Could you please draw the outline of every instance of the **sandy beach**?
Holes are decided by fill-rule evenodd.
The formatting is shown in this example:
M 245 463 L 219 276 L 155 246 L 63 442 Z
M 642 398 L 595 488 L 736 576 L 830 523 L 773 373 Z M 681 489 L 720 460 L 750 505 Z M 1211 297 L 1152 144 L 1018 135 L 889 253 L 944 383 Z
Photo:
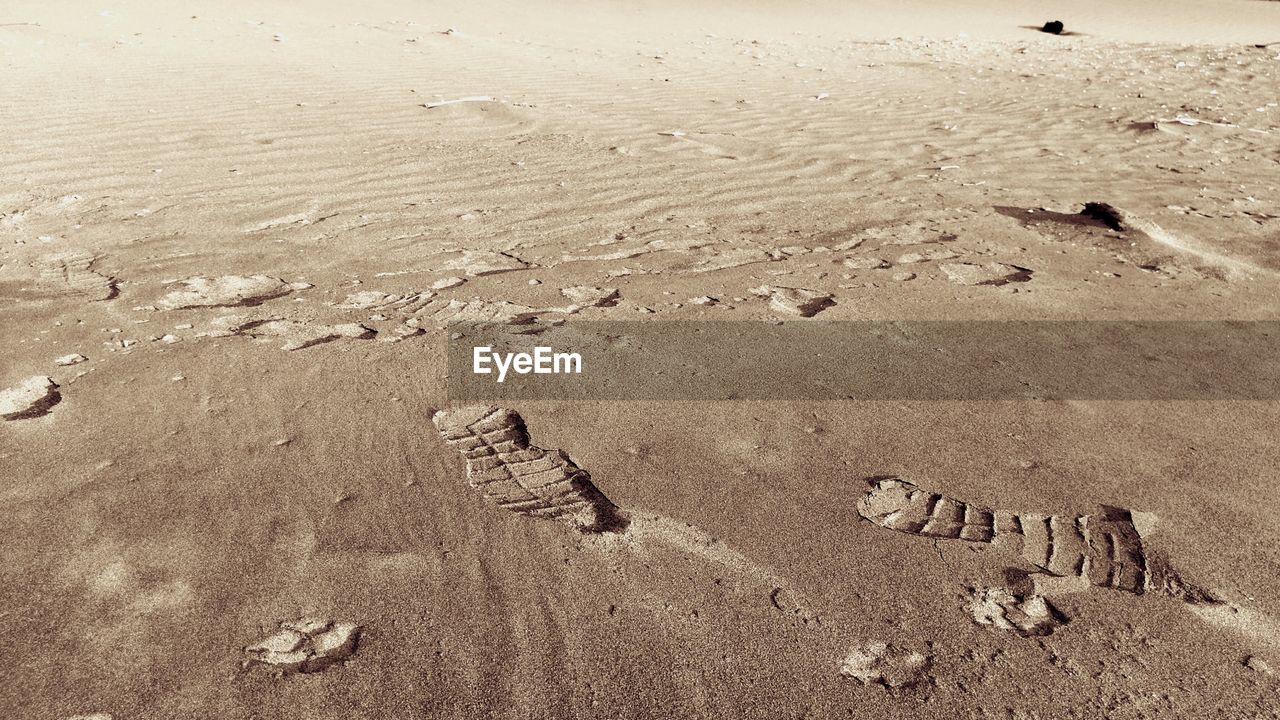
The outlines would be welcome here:
M 1280 718 L 1280 398 L 803 399 L 757 395 L 735 400 L 539 398 L 494 402 L 450 396 L 449 344 L 465 322 L 540 329 L 602 321 L 657 323 L 742 322 L 742 327 L 870 321 L 1280 321 L 1280 2 L 1235 0 L 1042 3 L 880 1 L 413 3 L 406 0 L 180 3 L 11 0 L 0 7 L 0 615 L 0 715 L 33 720 L 460 718 L 845 718 Z M 782 384 L 729 345 L 747 389 Z

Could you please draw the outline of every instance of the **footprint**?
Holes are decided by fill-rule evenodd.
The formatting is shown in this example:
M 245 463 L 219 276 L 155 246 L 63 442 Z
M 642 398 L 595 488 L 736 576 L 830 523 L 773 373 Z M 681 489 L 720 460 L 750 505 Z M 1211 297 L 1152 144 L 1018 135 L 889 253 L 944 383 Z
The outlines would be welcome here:
M 433 269 L 443 272 L 461 272 L 472 277 L 477 277 L 527 269 L 531 266 L 523 260 L 504 252 L 468 250 L 455 253 L 448 253 L 439 257 L 440 263 Z
M 644 553 L 647 545 L 660 545 L 690 557 L 695 557 L 713 566 L 719 567 L 755 585 L 766 593 L 773 609 L 783 616 L 796 618 L 803 622 L 817 620 L 818 616 L 808 607 L 808 601 L 788 581 L 772 570 L 754 561 L 731 547 L 725 542 L 690 524 L 659 515 L 641 512 L 628 513 L 628 523 L 625 529 L 615 536 L 620 545 L 632 551 Z
M 114 279 L 95 272 L 91 268 L 97 257 L 90 254 L 70 252 L 45 257 L 39 262 L 37 287 L 40 291 L 57 296 L 80 296 L 92 301 L 102 301 L 112 299 L 119 293 Z
M 372 290 L 366 290 L 347 295 L 341 303 L 333 303 L 333 307 L 338 309 L 386 311 L 391 310 L 411 314 L 423 308 L 436 294 L 429 291 L 414 293 L 395 294 Z
M 812 317 L 823 310 L 836 304 L 831 294 L 819 291 L 802 288 L 763 285 L 749 290 L 752 294 L 770 298 L 770 307 L 778 312 L 805 318 Z
M 432 132 L 446 139 L 511 137 L 536 132 L 541 120 L 537 110 L 531 105 L 507 102 L 499 98 L 478 95 L 461 98 L 435 100 L 421 104 L 426 110 L 423 122 L 431 127 Z
M 903 254 L 898 257 L 896 261 L 898 265 L 945 261 L 960 258 L 961 255 L 945 247 L 943 248 L 932 248 Z
M 913 687 L 929 680 L 928 672 L 932 666 L 931 658 L 923 653 L 883 642 L 869 642 L 851 649 L 840 665 L 840 675 L 857 679 L 865 685 L 879 685 L 893 690 Z
M 587 535 L 601 551 L 624 551 L 646 555 L 652 546 L 660 546 L 730 572 L 759 589 L 778 614 L 804 622 L 817 620 L 803 596 L 778 574 L 744 556 L 724 542 L 685 522 L 643 511 L 621 511 L 592 484 L 589 473 L 575 464 L 563 451 L 542 449 L 531 445 L 523 418 L 513 410 L 488 406 L 472 406 L 437 412 L 432 419 L 444 438 L 467 458 L 468 482 L 505 509 L 535 517 L 547 517 L 564 521 Z
M 719 159 L 736 160 L 758 157 L 761 153 L 760 145 L 752 141 L 739 138 L 732 133 L 667 131 L 658 135 L 674 138 L 678 144 L 669 149 L 673 149 L 687 143 L 703 153 Z
M 584 308 L 601 307 L 615 307 L 620 300 L 620 294 L 618 288 L 607 288 L 588 286 L 573 286 L 560 289 L 561 294 L 570 300 L 572 304 L 560 310 L 566 314 L 575 314 Z
M 721 249 L 717 247 L 707 251 L 705 259 L 680 272 L 684 274 L 704 274 L 761 263 L 775 262 L 781 257 L 771 254 L 763 248 L 747 247 L 742 247 Z
M 1028 268 L 996 262 L 990 262 L 985 264 L 963 263 L 944 263 L 938 267 L 950 281 L 957 284 L 973 286 L 980 285 L 998 286 L 1016 282 L 1027 282 L 1031 280 L 1033 271 Z
M 533 323 L 541 314 L 552 311 L 504 301 L 491 301 L 478 299 L 466 301 L 453 298 L 446 301 L 438 299 L 431 302 L 416 311 L 405 323 L 412 328 L 445 328 L 452 324 L 462 324 L 466 323 L 485 324 L 526 325 Z
M 1007 543 L 1018 548 L 1023 559 L 1044 572 L 1032 577 L 1038 591 L 1052 592 L 1082 585 L 1116 589 L 1138 594 L 1150 592 L 1171 596 L 1192 603 L 1218 603 L 1210 593 L 1183 581 L 1163 559 L 1143 545 L 1142 534 L 1153 525 L 1148 515 L 1105 505 L 1095 514 L 1074 516 L 1016 513 L 979 507 L 940 494 L 924 491 L 911 483 L 895 478 L 872 478 L 872 489 L 858 502 L 857 509 L 861 516 L 881 527 L 913 535 L 988 543 Z
M 283 672 L 316 672 L 347 659 L 355 652 L 361 628 L 358 624 L 314 618 L 301 618 L 297 620 L 283 622 L 275 633 L 245 648 L 249 661 L 263 664 Z
M 546 517 L 566 522 L 582 532 L 602 532 L 619 530 L 626 526 L 625 516 L 592 484 L 589 472 L 580 468 L 561 450 L 546 450 L 532 445 L 523 418 L 513 410 L 488 406 L 470 406 L 437 412 L 432 419 L 445 441 L 460 451 L 466 459 L 468 483 L 505 509 L 534 517 Z

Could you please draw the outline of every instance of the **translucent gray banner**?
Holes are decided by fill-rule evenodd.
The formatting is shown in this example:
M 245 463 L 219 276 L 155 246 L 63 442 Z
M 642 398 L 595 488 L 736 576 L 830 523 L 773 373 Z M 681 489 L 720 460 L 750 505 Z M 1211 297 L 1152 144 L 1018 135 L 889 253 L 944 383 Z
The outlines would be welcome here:
M 1033 399 L 1128 400 L 1276 400 L 1280 395 L 1280 321 L 1034 321 L 762 322 L 580 321 L 557 325 L 462 324 L 449 326 L 449 395 L 453 401 L 546 400 L 1010 400 Z

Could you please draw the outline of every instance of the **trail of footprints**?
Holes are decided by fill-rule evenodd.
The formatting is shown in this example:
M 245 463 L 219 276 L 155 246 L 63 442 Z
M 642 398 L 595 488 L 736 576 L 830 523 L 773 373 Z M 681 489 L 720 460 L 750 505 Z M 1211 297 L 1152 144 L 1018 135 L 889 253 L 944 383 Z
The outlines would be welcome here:
M 1211 607 L 1219 603 L 1211 594 L 1186 583 L 1142 541 L 1151 524 L 1142 514 L 1104 505 L 1097 513 L 1076 516 L 1021 513 L 990 509 L 926 490 L 902 479 L 871 478 L 871 488 L 856 504 L 860 515 L 879 527 L 921 537 L 1015 546 L 1022 558 L 1048 576 L 1138 594 L 1152 592 Z M 561 521 L 583 534 L 613 533 L 662 540 L 748 574 L 766 575 L 774 605 L 782 592 L 791 592 L 784 581 L 713 541 L 673 534 L 671 520 L 623 512 L 593 484 L 589 473 L 558 449 L 549 450 L 533 445 L 523 418 L 514 410 L 492 406 L 469 406 L 435 412 L 432 420 L 445 442 L 465 457 L 468 484 L 503 509 L 531 517 Z M 251 661 L 282 672 L 319 670 L 347 659 L 354 652 L 359 625 L 309 620 L 282 624 L 280 631 L 244 649 Z M 1041 595 L 1020 596 L 1005 588 L 974 588 L 966 606 L 978 623 L 1025 635 L 1047 635 L 1065 620 Z M 926 681 L 931 657 L 916 651 L 876 642 L 854 648 L 838 667 L 842 675 L 892 689 L 907 688 Z
M 917 536 L 1011 546 L 1045 578 L 1070 580 L 1079 585 L 1115 589 L 1136 594 L 1157 593 L 1193 603 L 1216 603 L 1212 594 L 1183 580 L 1160 555 L 1143 544 L 1143 536 L 1155 523 L 1147 515 L 1108 505 L 1086 515 L 1051 515 L 990 509 L 925 490 L 899 478 L 877 478 L 856 505 L 860 515 L 880 527 Z M 586 533 L 625 529 L 627 517 L 593 485 L 589 474 L 560 450 L 546 450 L 531 444 L 523 418 L 513 410 L 490 406 L 474 406 L 436 412 L 433 421 L 444 439 L 466 458 L 468 483 L 504 509 L 526 515 L 560 520 Z M 1071 584 L 1047 584 L 1052 589 L 1064 589 Z
M 858 513 L 878 526 L 912 535 L 1009 546 L 1040 572 L 1031 574 L 1037 594 L 1023 598 L 1003 589 L 974 591 L 975 621 L 1029 634 L 1043 634 L 1059 623 L 1055 611 L 1038 594 L 1092 586 L 1115 589 L 1137 594 L 1158 593 L 1193 603 L 1213 604 L 1218 602 L 1210 593 L 1184 581 L 1162 557 L 1143 544 L 1143 535 L 1155 523 L 1146 515 L 1106 505 L 1094 513 L 1082 515 L 1054 515 L 993 510 L 928 491 L 898 478 L 878 478 L 857 504 Z M 466 458 L 468 483 L 505 510 L 563 521 L 583 532 L 621 531 L 630 520 L 591 483 L 590 475 L 559 450 L 545 450 L 531 444 L 524 421 L 516 411 L 490 406 L 475 406 L 437 412 L 433 419 L 443 438 Z

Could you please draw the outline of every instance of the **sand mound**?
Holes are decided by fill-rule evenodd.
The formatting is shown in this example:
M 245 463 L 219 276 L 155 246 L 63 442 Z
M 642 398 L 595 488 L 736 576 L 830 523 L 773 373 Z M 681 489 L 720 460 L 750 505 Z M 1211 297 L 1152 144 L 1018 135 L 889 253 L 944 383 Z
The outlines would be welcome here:
M 291 293 L 296 287 L 278 278 L 265 275 L 242 276 L 238 274 L 218 277 L 196 276 L 180 281 L 184 289 L 171 292 L 156 302 L 160 309 L 171 310 L 205 307 L 223 307 L 252 306 Z
M 0 391 L 0 417 L 8 421 L 34 418 L 48 413 L 61 399 L 57 389 L 58 385 L 51 378 L 44 376 L 33 376 L 13 386 Z

